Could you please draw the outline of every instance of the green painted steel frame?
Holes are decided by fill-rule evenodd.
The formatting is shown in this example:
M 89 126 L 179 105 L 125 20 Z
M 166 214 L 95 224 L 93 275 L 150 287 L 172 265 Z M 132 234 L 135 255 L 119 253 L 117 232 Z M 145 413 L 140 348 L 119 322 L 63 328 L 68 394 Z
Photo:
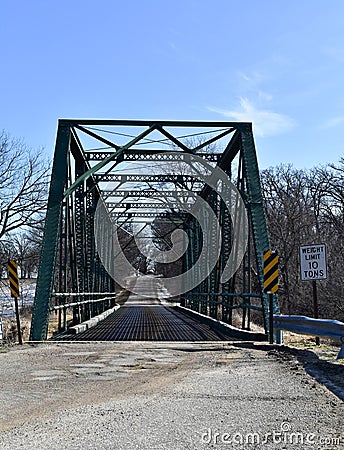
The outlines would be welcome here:
M 231 163 L 238 154 L 240 155 L 238 175 L 241 180 L 241 185 L 237 187 L 242 190 L 250 224 L 250 234 L 252 233 L 258 277 L 259 293 L 262 303 L 263 318 L 265 330 L 269 330 L 268 314 L 269 310 L 269 301 L 263 289 L 263 254 L 270 247 L 261 189 L 258 165 L 251 124 L 240 123 L 236 132 L 223 153 L 218 165 L 222 169 L 229 174 Z M 214 269 L 209 278 L 191 292 L 185 295 L 185 304 L 195 310 L 230 323 L 232 322 L 233 300 L 235 296 L 235 281 L 236 273 L 222 288 L 222 292 L 215 292 L 210 288 L 215 285 L 211 278 L 217 277 Z M 228 237 L 222 241 L 222 252 L 223 260 L 228 256 L 231 245 L 228 240 L 230 225 L 230 219 L 223 209 L 217 212 L 222 219 L 222 231 L 225 227 L 228 231 L 222 234 Z M 247 294 L 239 306 L 243 309 L 242 326 L 249 329 L 250 325 L 250 309 L 257 310 L 261 309 L 250 304 L 251 294 Z M 243 284 L 244 290 L 251 290 L 251 278 L 250 271 L 251 261 L 250 248 L 248 248 L 243 264 Z M 211 189 L 207 186 L 202 194 L 213 206 L 211 196 Z M 274 296 L 273 306 L 274 314 L 279 314 L 278 296 Z M 213 292 L 214 297 L 223 295 L 222 302 L 211 298 Z M 217 267 L 217 275 L 224 264 L 222 260 Z M 222 311 L 216 311 L 214 305 L 222 305 Z M 226 292 L 233 293 L 229 296 L 225 296 Z
M 265 327 L 268 331 L 268 302 L 263 290 L 263 270 L 262 255 L 269 247 L 269 239 L 263 205 L 255 147 L 251 123 L 224 122 L 109 120 L 64 120 L 59 121 L 46 219 L 40 266 L 35 298 L 30 339 L 35 341 L 47 339 L 50 302 L 52 297 L 59 238 L 63 240 L 63 234 L 69 233 L 74 255 L 70 256 L 70 267 L 72 272 L 73 289 L 77 292 L 91 292 L 107 290 L 113 288 L 95 252 L 94 243 L 93 219 L 96 205 L 99 198 L 98 187 L 95 178 L 100 181 L 102 175 L 93 176 L 97 170 L 105 166 L 110 161 L 116 165 L 125 154 L 133 159 L 134 150 L 130 147 L 154 130 L 158 130 L 184 152 L 193 152 L 163 127 L 208 128 L 224 128 L 218 138 L 234 132 L 222 154 L 213 158 L 226 173 L 230 174 L 232 161 L 239 153 L 242 170 L 244 195 L 250 221 L 254 245 L 259 284 L 259 294 L 244 293 L 242 305 L 244 313 L 243 324 L 244 325 L 246 308 L 260 309 L 249 304 L 251 296 L 261 298 Z M 231 246 L 230 233 L 230 218 L 226 216 L 223 210 L 224 206 L 206 187 L 201 194 L 205 197 L 219 218 L 226 236 L 222 244 L 222 257 L 210 276 L 191 292 L 185 295 L 183 301 L 187 307 L 226 321 L 230 318 L 233 310 L 234 278 L 221 286 L 219 282 L 220 274 Z M 85 128 L 88 126 L 124 126 L 149 128 L 121 147 Z M 74 130 L 82 130 L 115 150 L 111 152 L 103 152 L 104 159 L 99 158 L 95 152 L 90 155 L 83 152 Z M 200 226 L 195 222 L 186 227 L 190 243 L 183 262 L 184 268 L 193 265 L 201 250 Z M 81 320 L 99 312 L 98 306 L 80 306 L 75 315 L 75 320 Z M 68 163 L 69 152 L 74 153 L 76 176 L 75 181 L 72 180 Z M 63 256 L 60 244 L 60 270 L 66 263 L 67 255 Z M 140 155 L 152 157 L 152 150 L 140 150 Z M 87 162 L 92 158 L 101 161 L 91 168 Z M 275 295 L 274 302 L 274 312 L 278 313 L 278 303 Z M 62 210 L 67 210 L 64 226 L 62 219 Z M 66 290 L 66 280 L 61 280 L 61 287 Z M 203 148 L 205 144 L 201 144 L 192 151 Z M 104 173 L 104 179 L 110 179 L 111 175 Z M 63 327 L 66 327 L 66 317 L 63 317 Z M 215 142 L 217 138 L 211 138 L 207 142 Z M 67 240 L 63 246 L 67 252 Z M 246 264 L 250 267 L 250 255 Z M 62 226 L 68 227 L 64 233 Z M 249 277 L 246 284 L 250 285 Z
M 37 282 L 35 300 L 31 326 L 30 339 L 35 341 L 46 339 L 48 331 L 49 313 L 50 300 L 53 286 L 55 271 L 54 269 L 56 260 L 60 221 L 64 191 L 67 175 L 67 158 L 70 141 L 71 130 L 69 125 L 60 124 L 58 128 L 50 187 L 42 248 L 39 271 L 39 276 Z

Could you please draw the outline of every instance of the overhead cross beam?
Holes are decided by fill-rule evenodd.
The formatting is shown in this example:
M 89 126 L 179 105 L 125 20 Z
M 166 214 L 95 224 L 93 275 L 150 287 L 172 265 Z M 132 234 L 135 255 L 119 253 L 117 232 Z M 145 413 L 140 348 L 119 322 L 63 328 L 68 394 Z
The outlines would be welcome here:
M 182 174 L 127 174 L 111 173 L 107 174 L 99 173 L 92 176 L 97 183 L 102 182 L 114 182 L 123 184 L 124 183 L 134 182 L 155 183 L 179 183 L 192 182 L 197 181 L 194 176 Z
M 194 198 L 198 191 L 178 190 L 164 190 L 162 191 L 158 189 L 144 189 L 140 188 L 134 189 L 129 189 L 125 190 L 115 188 L 117 189 L 102 189 L 104 199 L 115 197 L 120 197 L 124 199 L 131 197 L 154 198 L 176 198 L 176 195 L 186 197 Z
M 178 152 L 174 150 L 158 149 L 154 150 L 150 149 L 141 150 L 143 149 L 131 148 L 133 149 L 123 150 L 122 154 L 115 159 L 121 159 L 121 162 L 128 161 L 137 161 L 144 160 L 148 162 L 157 161 L 183 161 L 184 152 Z M 87 161 L 98 161 L 103 160 L 108 157 L 113 153 L 100 150 L 91 150 L 85 152 L 85 157 Z M 222 155 L 219 153 L 207 153 L 197 152 L 196 155 L 211 162 L 217 162 Z
M 160 202 L 154 202 L 140 203 L 136 202 L 132 203 L 114 202 L 106 202 L 106 204 L 107 208 L 112 209 L 121 209 L 125 208 L 127 210 L 132 209 L 130 208 L 139 209 L 158 209 L 175 208 L 179 208 L 180 206 L 180 202 L 174 202 L 176 203 L 169 202 L 167 203 L 162 201 Z
M 127 150 L 155 130 L 157 130 L 168 138 L 175 145 L 186 153 L 195 153 L 196 149 L 192 149 L 188 147 L 170 133 L 163 127 L 168 126 L 186 126 L 179 122 L 149 122 L 148 129 L 144 131 L 123 146 L 119 146 L 102 137 L 98 137 L 99 140 L 104 143 L 115 148 L 117 150 L 79 177 L 65 192 L 65 197 L 67 197 L 84 181 L 110 162 L 116 160 L 126 150 Z M 215 137 L 210 139 L 197 146 L 197 150 L 202 148 L 234 131 L 235 128 L 232 127 Z M 97 137 L 98 135 L 84 127 L 80 123 L 74 125 L 74 126 L 92 137 Z M 115 167 L 118 162 L 116 162 L 111 168 Z M 109 123 L 112 121 L 105 121 L 104 123 Z M 172 123 L 179 125 L 167 125 Z M 143 122 L 144 121 L 140 121 L 141 127 Z M 134 124 L 131 120 L 130 122 Z

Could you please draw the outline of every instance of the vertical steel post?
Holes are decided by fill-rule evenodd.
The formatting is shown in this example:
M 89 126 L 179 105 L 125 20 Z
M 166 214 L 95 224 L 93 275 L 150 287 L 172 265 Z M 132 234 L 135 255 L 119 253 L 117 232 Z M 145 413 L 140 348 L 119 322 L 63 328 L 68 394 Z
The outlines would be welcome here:
M 269 238 L 266 220 L 263 203 L 257 158 L 254 143 L 251 124 L 240 124 L 242 144 L 243 168 L 246 176 L 247 196 L 247 206 L 250 212 L 252 229 L 253 240 L 255 249 L 258 276 L 260 291 L 262 298 L 262 303 L 265 329 L 267 332 L 269 325 L 269 301 L 266 294 L 264 294 L 263 283 L 263 253 L 270 247 L 269 242 Z M 275 296 L 273 301 L 275 314 L 279 314 L 279 306 L 277 300 L 277 296 Z
M 40 262 L 39 274 L 37 282 L 30 335 L 30 339 L 35 341 L 47 339 L 49 316 L 49 309 L 55 273 L 55 265 L 61 210 L 67 174 L 67 157 L 70 140 L 70 128 L 68 124 L 59 124 L 58 129 L 49 195 Z

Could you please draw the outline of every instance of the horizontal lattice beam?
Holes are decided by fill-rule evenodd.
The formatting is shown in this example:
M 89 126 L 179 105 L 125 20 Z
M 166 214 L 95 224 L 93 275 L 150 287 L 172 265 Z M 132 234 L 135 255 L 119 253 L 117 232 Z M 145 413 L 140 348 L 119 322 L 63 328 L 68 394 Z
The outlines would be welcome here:
M 163 202 L 159 203 L 155 202 L 139 203 L 136 202 L 132 203 L 128 203 L 108 202 L 106 205 L 108 209 L 123 209 L 123 208 L 127 210 L 134 209 L 153 209 L 157 210 L 160 209 L 165 209 L 170 208 L 168 209 L 180 208 L 180 203 L 175 203 L 169 202 L 168 204 Z M 193 203 L 190 203 L 191 207 Z
M 117 182 L 121 183 L 132 182 L 158 183 L 176 183 L 195 182 L 195 181 L 199 182 L 195 177 L 188 175 L 162 174 L 158 175 L 148 174 L 125 174 L 105 173 L 103 174 L 97 174 L 93 175 L 94 181 L 97 182 Z
M 194 198 L 199 192 L 195 191 L 179 190 L 171 190 L 161 191 L 157 189 L 150 189 L 144 190 L 139 188 L 136 190 L 132 189 L 128 190 L 121 190 L 117 189 L 111 190 L 101 190 L 104 194 L 104 198 L 117 197 L 127 198 L 134 197 L 140 197 L 147 198 L 151 197 L 162 198 L 173 198 L 178 197 L 179 200 L 182 197 L 190 197 Z
M 122 155 L 115 160 L 120 161 L 183 161 L 184 156 L 184 152 L 179 152 L 179 154 L 172 149 L 170 151 L 162 150 L 133 150 L 129 150 L 123 151 Z M 100 151 L 86 151 L 85 156 L 86 160 L 91 161 L 100 161 L 110 156 L 112 152 Z M 221 155 L 220 153 L 196 153 L 196 155 L 205 159 L 211 162 L 216 162 L 220 159 Z
M 136 212 L 138 211 L 128 212 L 124 212 L 112 213 L 109 215 L 113 218 L 128 218 L 128 219 L 136 217 L 141 218 L 154 218 L 158 216 L 160 217 L 158 218 L 171 218 L 171 220 L 175 218 L 176 216 L 171 212 L 161 213 L 144 211 Z M 178 212 L 178 217 L 185 218 L 183 217 L 188 217 L 188 213 Z

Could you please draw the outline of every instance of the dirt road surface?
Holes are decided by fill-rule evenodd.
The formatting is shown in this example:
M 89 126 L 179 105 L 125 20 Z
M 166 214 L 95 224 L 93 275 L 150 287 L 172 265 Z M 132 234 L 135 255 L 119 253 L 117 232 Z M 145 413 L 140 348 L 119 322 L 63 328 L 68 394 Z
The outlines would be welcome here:
M 343 418 L 343 402 L 325 387 L 305 372 L 303 365 L 290 353 L 277 350 L 268 346 L 225 342 L 201 343 L 110 342 L 106 343 L 55 343 L 18 347 L 0 353 L 1 381 L 0 404 L 0 449 L 92 449 L 139 450 L 224 449 L 344 449 Z

